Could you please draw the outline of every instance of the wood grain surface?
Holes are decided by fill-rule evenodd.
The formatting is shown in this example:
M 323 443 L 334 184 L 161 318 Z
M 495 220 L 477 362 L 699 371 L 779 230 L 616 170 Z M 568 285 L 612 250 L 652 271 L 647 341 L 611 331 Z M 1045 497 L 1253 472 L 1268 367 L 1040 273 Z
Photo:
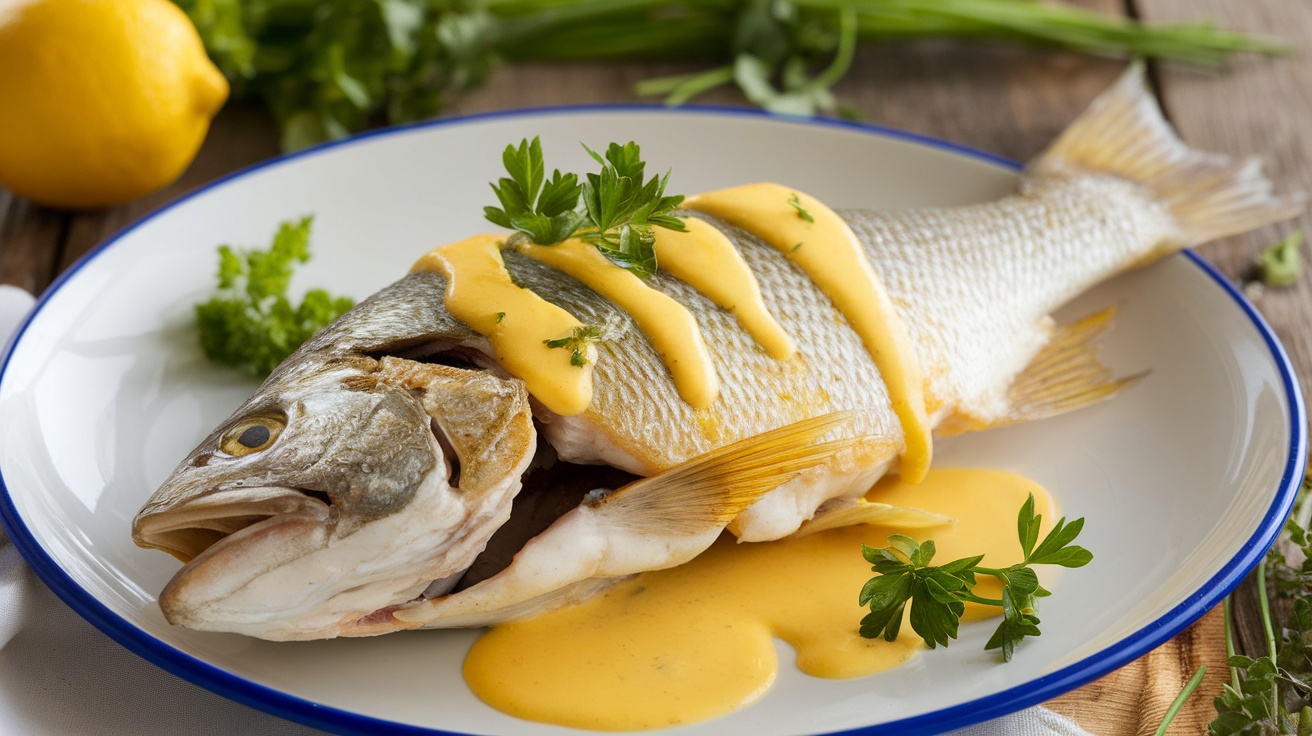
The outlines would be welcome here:
M 836 93 L 870 122 L 942 138 L 1018 160 L 1030 159 L 1122 71 L 1125 62 L 1057 52 L 942 42 L 916 42 L 863 49 Z M 1312 92 L 1312 65 L 1303 53 L 1279 59 L 1242 57 L 1220 72 L 1156 64 L 1150 69 L 1168 116 L 1191 145 L 1228 154 L 1261 154 L 1281 190 L 1312 190 Z M 59 212 L 33 205 L 0 190 L 0 281 L 39 293 L 86 251 L 151 210 L 215 178 L 276 154 L 278 142 L 270 119 L 260 108 L 232 103 L 218 117 L 199 156 L 179 181 L 159 192 L 123 206 L 93 212 Z M 1096 735 L 1152 734 L 1171 700 L 1200 664 L 1209 666 L 1209 676 L 1170 730 L 1174 734 L 1203 734 L 1212 715 L 1211 701 L 1227 678 L 1219 609 L 1140 661 L 1054 701 L 1052 707 L 1077 719 Z M 697 66 L 680 63 L 520 64 L 499 69 L 487 86 L 460 99 L 450 112 L 460 114 L 522 107 L 632 101 L 632 85 L 641 79 L 693 70 Z M 1312 48 L 1312 3 L 1300 0 L 1085 0 L 1079 4 L 1106 12 L 1134 15 L 1148 21 L 1213 20 L 1225 27 L 1283 36 L 1302 48 Z M 1312 375 L 1312 269 L 1293 288 L 1255 295 L 1255 301 L 1288 349 L 1300 376 Z M 1200 252 L 1232 279 L 1240 277 L 1257 251 L 1297 227 L 1312 226 L 1306 215 L 1302 220 L 1204 246 Z M 698 100 L 709 104 L 744 105 L 737 92 L 721 90 Z

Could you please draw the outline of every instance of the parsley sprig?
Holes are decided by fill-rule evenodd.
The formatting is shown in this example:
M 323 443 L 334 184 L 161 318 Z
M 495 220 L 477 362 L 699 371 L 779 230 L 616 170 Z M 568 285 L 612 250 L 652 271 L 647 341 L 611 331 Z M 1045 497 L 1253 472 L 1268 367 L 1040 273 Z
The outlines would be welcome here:
M 1004 569 L 981 567 L 983 555 L 959 559 L 940 566 L 929 566 L 937 550 L 932 539 L 921 543 L 905 535 L 891 535 L 889 547 L 874 548 L 863 545 L 863 555 L 878 575 L 865 583 L 860 594 L 860 604 L 871 609 L 861 622 L 860 634 L 868 639 L 882 636 L 889 641 L 896 639 L 909 601 L 911 626 L 930 648 L 948 645 L 950 640 L 957 638 L 959 623 L 967 602 L 1003 608 L 1003 620 L 984 649 L 1000 649 L 1005 662 L 1012 659 L 1016 646 L 1027 636 L 1040 636 L 1037 599 L 1051 594 L 1039 584 L 1033 565 L 1051 564 L 1069 568 L 1082 567 L 1094 557 L 1087 549 L 1071 544 L 1083 528 L 1083 517 L 1067 524 L 1064 516 L 1040 543 L 1038 539 L 1042 517 L 1035 514 L 1032 494 L 1018 512 L 1018 534 L 1024 560 Z M 1000 599 L 984 598 L 973 594 L 978 574 L 993 577 L 1004 583 Z
M 502 177 L 492 188 L 501 204 L 500 208 L 488 206 L 484 208 L 486 218 L 498 225 L 525 233 L 537 244 L 554 244 L 566 240 L 584 224 L 585 218 L 577 209 L 581 188 L 576 173 L 562 174 L 558 169 L 554 171 L 550 180 L 544 180 L 545 166 L 539 138 L 535 137 L 531 143 L 525 138 L 518 147 L 509 144 L 503 153 L 503 163 L 510 177 Z
M 502 206 L 484 208 L 486 218 L 498 225 L 524 233 L 534 244 L 554 245 L 576 235 L 597 247 L 609 260 L 645 279 L 657 271 L 653 226 L 684 232 L 683 220 L 669 214 L 683 202 L 683 195 L 665 195 L 670 173 L 645 179 L 645 163 L 641 158 L 640 148 L 634 141 L 623 145 L 611 143 L 603 156 L 584 145 L 588 154 L 602 166 L 600 173 L 588 173 L 581 183 L 577 174 L 554 171 L 550 180 L 545 178 L 544 160 L 539 138 L 522 140 L 518 147 L 509 144 L 503 153 L 503 163 L 509 175 L 491 186 Z
M 200 346 L 210 360 L 241 369 L 260 377 L 267 376 L 284 359 L 314 333 L 349 310 L 355 304 L 349 297 L 333 297 L 324 289 L 312 289 L 306 292 L 299 305 L 294 305 L 287 295 L 295 265 L 310 260 L 309 240 L 312 218 L 307 216 L 297 221 L 282 222 L 268 249 L 235 249 L 227 245 L 219 246 L 218 285 L 210 300 L 195 306 Z

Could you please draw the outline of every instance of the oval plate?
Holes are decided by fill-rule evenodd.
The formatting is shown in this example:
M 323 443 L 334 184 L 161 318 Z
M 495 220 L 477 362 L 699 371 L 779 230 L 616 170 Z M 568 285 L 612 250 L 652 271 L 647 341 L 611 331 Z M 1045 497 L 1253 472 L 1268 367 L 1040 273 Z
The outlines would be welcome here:
M 942 142 L 862 126 L 782 120 L 740 110 L 559 109 L 494 115 L 388 130 L 266 163 L 224 179 L 140 221 L 92 253 L 50 288 L 14 342 L 0 372 L 0 511 L 7 531 L 43 580 L 76 611 L 131 650 L 177 675 L 234 699 L 303 723 L 344 733 L 560 734 L 563 729 L 518 721 L 482 705 L 460 679 L 462 658 L 477 632 L 411 632 L 374 639 L 281 644 L 170 627 L 154 600 L 178 564 L 162 553 L 137 549 L 129 539 L 131 517 L 176 463 L 254 389 L 254 385 L 203 361 L 192 331 L 193 306 L 212 289 L 216 243 L 265 246 L 280 221 L 314 213 L 313 260 L 297 277 L 294 289 L 316 284 L 361 298 L 402 275 L 420 253 L 490 227 L 480 217 L 505 144 L 540 134 L 551 166 L 588 171 L 594 166 L 578 143 L 638 140 L 653 171 L 673 167 L 672 191 L 693 192 L 758 180 L 784 181 L 837 207 L 891 208 L 988 202 L 1013 190 L 1016 165 Z M 1214 606 L 1256 562 L 1281 529 L 1306 463 L 1304 408 L 1283 349 L 1251 306 L 1210 267 L 1188 252 L 1106 283 L 1063 310 L 1068 319 L 1118 304 L 1118 324 L 1106 341 L 1104 356 L 1118 373 L 1151 372 L 1117 399 L 1070 415 L 940 443 L 936 463 L 1009 468 L 1044 483 L 1071 517 L 1088 517 L 1081 542 L 1097 555 L 1091 566 L 1063 574 L 1042 611 L 1045 632 L 1005 665 L 982 649 L 993 625 L 968 624 L 950 649 L 927 652 L 894 672 L 846 681 L 818 680 L 796 672 L 786 651 L 778 682 L 760 701 L 725 718 L 679 729 L 681 734 L 934 733 L 998 716 L 1058 695 L 1144 654 Z

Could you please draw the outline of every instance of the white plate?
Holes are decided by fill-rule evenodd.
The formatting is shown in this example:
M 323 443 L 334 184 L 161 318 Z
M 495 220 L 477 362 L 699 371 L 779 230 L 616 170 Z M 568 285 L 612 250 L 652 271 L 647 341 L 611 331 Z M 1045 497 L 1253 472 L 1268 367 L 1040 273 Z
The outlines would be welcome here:
M 375 639 L 282 644 L 176 629 L 164 623 L 154 597 L 178 566 L 166 555 L 133 547 L 128 528 L 137 509 L 178 460 L 248 395 L 254 386 L 205 363 L 194 343 L 191 307 L 212 288 L 216 243 L 265 245 L 280 221 L 313 212 L 315 258 L 296 281 L 362 297 L 400 276 L 427 248 L 486 229 L 481 208 L 493 199 L 485 183 L 501 175 L 500 154 L 506 143 L 541 134 L 549 165 L 578 170 L 592 166 L 578 143 L 637 140 L 654 169 L 673 167 L 672 189 L 685 193 L 756 180 L 783 181 L 839 207 L 961 204 L 996 199 L 1015 186 L 1015 167 L 1005 161 L 935 141 L 854 125 L 806 123 L 726 110 L 568 109 L 470 118 L 383 132 L 257 166 L 196 193 L 141 221 L 90 255 L 51 288 L 18 338 L 0 373 L 0 508 L 7 531 L 42 578 L 73 608 L 127 647 L 175 674 L 245 703 L 315 726 L 346 733 L 561 734 L 565 729 L 516 721 L 481 704 L 461 681 L 460 663 L 476 632 L 412 632 Z M 1099 676 L 1164 642 L 1219 601 L 1255 562 L 1278 533 L 1305 465 L 1304 410 L 1286 356 L 1258 315 L 1224 280 L 1189 253 L 1107 283 L 1066 309 L 1073 316 L 1115 303 L 1121 311 L 1103 354 L 1120 373 L 1152 373 L 1114 401 L 1051 420 L 943 442 L 939 463 L 1011 468 L 1051 488 L 1067 514 L 1089 519 L 1081 542 L 1097 555 L 1091 566 L 1064 574 L 1042 612 L 1045 633 L 1004 666 L 982 648 L 992 625 L 967 625 L 951 649 L 928 652 L 894 672 L 846 681 L 815 680 L 796 672 L 786 651 L 782 676 L 763 700 L 722 719 L 678 729 L 683 734 L 924 733 L 966 725 L 1037 703 Z

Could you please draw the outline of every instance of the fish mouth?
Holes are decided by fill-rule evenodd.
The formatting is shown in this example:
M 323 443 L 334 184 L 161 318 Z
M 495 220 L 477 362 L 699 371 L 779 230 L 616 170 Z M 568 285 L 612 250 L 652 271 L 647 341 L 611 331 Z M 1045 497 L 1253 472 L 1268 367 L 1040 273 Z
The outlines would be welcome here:
M 309 521 L 330 522 L 335 510 L 326 493 L 310 489 L 264 486 L 226 489 L 176 505 L 172 504 L 144 508 L 133 522 L 133 539 L 138 546 L 166 552 L 187 564 L 219 542 L 237 533 L 274 517 L 293 517 Z

